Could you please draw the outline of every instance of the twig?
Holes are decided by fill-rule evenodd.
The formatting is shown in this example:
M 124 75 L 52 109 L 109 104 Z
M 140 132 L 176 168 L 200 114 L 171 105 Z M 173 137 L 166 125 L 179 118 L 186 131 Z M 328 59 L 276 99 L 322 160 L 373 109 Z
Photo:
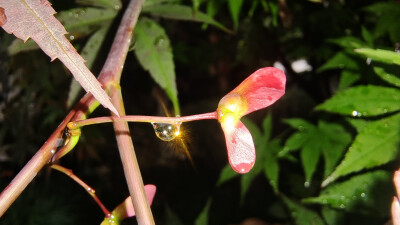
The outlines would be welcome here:
M 78 177 L 75 175 L 71 169 L 68 169 L 59 165 L 55 164 L 51 165 L 52 168 L 63 173 L 68 176 L 76 182 L 87 191 L 87 192 L 94 200 L 99 206 L 105 215 L 105 217 L 110 217 L 111 215 L 110 211 L 108 210 L 100 200 L 95 193 L 95 190 L 88 185 Z
M 149 116 L 135 115 L 131 115 L 116 117 L 117 116 L 101 117 L 91 118 L 83 120 L 73 121 L 68 124 L 68 128 L 73 129 L 80 128 L 84 126 L 105 123 L 114 122 L 119 121 L 132 122 L 136 122 L 159 123 L 177 123 L 209 119 L 217 119 L 217 112 L 212 112 L 208 113 L 187 116 L 177 117 L 167 117 Z

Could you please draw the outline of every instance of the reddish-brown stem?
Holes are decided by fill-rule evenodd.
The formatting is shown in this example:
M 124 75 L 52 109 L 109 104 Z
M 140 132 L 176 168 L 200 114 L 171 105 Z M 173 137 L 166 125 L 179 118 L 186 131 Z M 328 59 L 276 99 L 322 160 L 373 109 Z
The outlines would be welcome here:
M 131 39 L 133 30 L 135 26 L 142 6 L 143 0 L 131 0 L 125 12 L 108 56 L 108 59 L 103 68 L 99 79 L 109 92 L 111 97 L 111 101 L 116 108 L 120 116 L 124 116 L 125 114 L 121 91 L 119 86 L 122 70 Z M 114 121 L 114 127 L 119 151 L 128 187 L 136 214 L 136 218 L 139 225 L 148 225 L 155 224 L 149 204 L 146 195 L 140 171 L 136 157 L 128 125 L 126 122 L 122 122 Z
M 133 115 L 129 115 L 117 117 L 113 116 L 105 117 L 101 117 L 91 118 L 83 120 L 71 122 L 68 127 L 72 129 L 79 128 L 88 125 L 92 125 L 96 124 L 114 122 L 118 121 L 133 122 L 137 122 L 160 123 L 176 123 L 194 121 L 198 120 L 213 119 L 217 119 L 217 112 L 211 112 L 207 113 L 180 117 L 165 117 L 151 116 Z
M 81 120 L 92 111 L 88 107 L 95 100 L 91 94 L 86 94 L 77 105 L 66 117 L 45 143 L 3 191 L 0 195 L 0 218 L 4 213 L 43 167 L 50 161 L 54 153 L 58 140 L 61 136 L 68 122 L 76 120 Z M 106 62 L 100 75 L 99 79 L 105 89 L 112 93 L 114 91 L 114 87 L 119 86 L 119 82 L 122 70 L 132 33 L 142 6 L 143 0 L 131 0 L 122 20 Z M 147 202 L 137 201 L 133 200 L 136 198 L 142 199 L 142 195 L 145 196 L 143 185 L 141 178 L 133 178 L 141 180 L 137 184 L 133 185 L 134 181 L 130 178 L 132 174 L 140 174 L 139 168 L 134 168 L 135 172 L 129 169 L 125 169 L 125 174 L 127 178 L 129 188 L 137 215 L 138 220 L 140 225 L 145 224 L 154 224 L 150 209 Z M 129 141 L 122 140 L 118 143 L 126 143 L 120 146 L 120 152 L 128 152 L 133 150 L 133 144 L 131 149 L 124 147 Z M 131 161 L 136 161 L 136 158 L 128 154 L 120 155 L 123 161 L 125 156 Z M 140 186 L 141 183 L 142 188 L 135 189 L 136 186 Z M 118 101 L 123 101 L 120 97 Z M 118 92 L 116 96 L 120 96 Z M 123 109 L 123 106 L 118 109 Z M 120 137 L 117 134 L 117 139 Z
M 63 173 L 68 176 L 76 182 L 86 190 L 88 194 L 92 197 L 99 206 L 105 215 L 105 217 L 109 217 L 111 215 L 110 211 L 106 208 L 100 200 L 95 193 L 95 190 L 88 185 L 78 177 L 75 175 L 71 169 L 68 169 L 59 165 L 55 164 L 51 165 L 52 168 Z
M 86 110 L 84 106 L 89 104 L 88 102 L 95 100 L 90 94 L 86 94 L 81 100 L 74 109 L 69 112 L 69 113 L 45 143 L 23 168 L 11 182 L 2 192 L 0 195 L 0 218 L 15 200 L 43 167 L 45 165 L 50 161 L 56 149 L 58 140 L 62 135 L 64 131 L 67 124 L 76 116 L 76 112 L 82 111 Z

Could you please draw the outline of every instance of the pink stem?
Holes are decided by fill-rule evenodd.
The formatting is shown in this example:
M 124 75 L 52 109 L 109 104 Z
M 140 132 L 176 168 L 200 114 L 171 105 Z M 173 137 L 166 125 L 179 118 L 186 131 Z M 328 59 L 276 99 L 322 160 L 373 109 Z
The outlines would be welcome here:
M 117 117 L 115 116 L 101 117 L 91 118 L 83 120 L 71 122 L 68 126 L 69 128 L 74 129 L 82 127 L 88 125 L 104 123 L 120 121 L 133 122 L 138 122 L 161 123 L 174 123 L 194 121 L 198 120 L 213 119 L 217 119 L 217 112 L 211 112 L 207 113 L 187 116 L 179 117 L 163 117 L 153 116 L 131 115 Z
M 99 206 L 105 215 L 105 217 L 109 217 L 111 214 L 110 212 L 104 205 L 100 200 L 95 193 L 95 190 L 88 185 L 78 177 L 75 175 L 71 169 L 68 169 L 59 165 L 54 164 L 50 166 L 52 167 L 52 168 L 63 173 L 68 176 L 76 182 L 88 192 L 88 193 L 95 201 Z

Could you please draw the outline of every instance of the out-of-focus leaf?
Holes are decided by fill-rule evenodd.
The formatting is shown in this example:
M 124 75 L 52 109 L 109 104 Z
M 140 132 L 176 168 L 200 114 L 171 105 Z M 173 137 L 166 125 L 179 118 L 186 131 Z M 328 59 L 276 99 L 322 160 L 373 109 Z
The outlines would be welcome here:
M 220 174 L 219 178 L 216 185 L 219 186 L 226 182 L 226 181 L 230 180 L 235 177 L 239 176 L 239 174 L 234 171 L 228 163 L 222 170 Z
M 284 121 L 293 127 L 298 130 L 299 135 L 293 135 L 288 139 L 287 143 L 284 148 L 288 150 L 294 147 L 301 148 L 300 156 L 305 174 L 306 178 L 305 185 L 309 184 L 314 173 L 319 159 L 321 154 L 321 149 L 323 141 L 321 139 L 326 137 L 321 137 L 316 127 L 312 124 L 304 120 L 300 119 L 288 119 Z
M 270 139 L 272 131 L 272 117 L 270 113 L 264 118 L 262 125 L 264 134 L 263 135 L 263 140 L 268 141 Z
M 83 48 L 81 52 L 81 56 L 86 60 L 86 65 L 90 68 L 91 68 L 97 56 L 111 24 L 109 22 L 108 24 L 104 24 L 104 26 L 98 30 L 92 35 L 90 37 Z M 72 106 L 82 89 L 79 83 L 74 79 L 71 80 L 71 81 L 69 93 L 68 92 L 67 106 L 68 108 Z
M 397 87 L 400 87 L 400 80 L 399 76 L 400 74 L 400 70 L 399 66 L 392 66 L 389 65 L 385 66 L 374 66 L 373 68 L 376 74 L 381 78 L 387 82 Z
M 176 116 L 180 114 L 179 104 L 177 94 L 178 96 L 175 79 L 175 65 L 174 65 L 172 49 L 169 39 L 163 28 L 154 21 L 143 17 L 138 23 L 135 29 L 136 41 L 136 47 L 135 52 L 136 56 L 143 68 L 149 71 L 154 80 L 165 90 L 173 104 Z
M 264 171 L 265 175 L 273 189 L 276 194 L 279 192 L 279 187 L 278 183 L 279 179 L 278 180 L 279 174 L 279 167 L 277 154 L 282 148 L 281 144 L 279 139 L 272 139 L 267 145 L 267 146 L 264 151 L 264 159 L 262 163 L 264 164 Z
M 310 139 L 302 148 L 300 154 L 300 156 L 305 175 L 306 180 L 305 181 L 305 187 L 309 187 L 312 177 L 315 171 L 320 158 L 321 152 L 322 143 L 321 139 Z
M 283 196 L 283 200 L 291 213 L 291 216 L 294 221 L 295 225 L 304 225 L 308 224 L 317 225 L 323 225 L 325 224 L 321 217 L 315 212 L 292 200 L 285 196 Z
M 319 121 L 318 127 L 303 120 L 299 119 L 288 119 L 284 121 L 298 130 L 298 131 L 288 138 L 285 144 L 285 151 L 301 149 L 300 156 L 305 174 L 306 179 L 305 183 L 306 187 L 310 182 L 313 175 L 317 167 L 321 154 L 324 156 L 325 164 L 325 174 L 327 175 L 332 172 L 338 161 L 342 156 L 346 148 L 350 143 L 351 137 L 343 128 L 341 125 Z
M 121 9 L 122 5 L 120 0 L 76 0 L 76 3 L 82 5 L 87 5 L 91 6 L 107 8 L 117 10 Z
M 84 36 L 88 35 L 96 29 L 103 26 L 104 24 L 111 20 L 116 16 L 117 12 L 111 9 L 87 8 L 75 8 L 68 10 L 59 12 L 55 15 L 58 20 L 63 24 L 68 33 L 67 37 L 71 40 L 74 40 Z M 32 50 L 39 48 L 33 40 L 28 40 L 25 44 L 21 39 L 17 39 L 8 47 L 8 51 L 11 56 L 20 52 Z
M 367 15 L 373 18 L 376 23 L 375 30 L 374 28 L 373 34 L 374 38 L 381 37 L 388 34 L 392 42 L 400 42 L 400 24 L 396 21 L 400 16 L 400 8 L 397 2 L 393 1 L 379 2 L 368 6 L 363 9 L 366 11 L 376 15 L 375 19 L 372 15 Z
M 398 154 L 399 150 L 398 146 L 400 138 L 399 134 L 400 132 L 400 114 L 398 114 L 371 122 L 366 125 L 356 137 L 353 143 L 350 147 L 343 160 L 336 168 L 334 172 L 322 183 L 323 187 L 327 185 L 338 178 L 358 171 L 382 165 L 395 159 Z
M 350 86 L 356 82 L 361 78 L 361 76 L 357 71 L 353 70 L 348 70 L 344 69 L 346 70 L 342 70 L 339 82 L 338 89 L 338 90 L 342 90 Z
M 384 114 L 396 111 L 400 109 L 400 104 L 398 104 L 400 97 L 400 90 L 395 88 L 390 88 L 378 86 L 369 85 L 367 86 L 358 86 L 341 91 L 337 93 L 331 98 L 316 107 L 317 110 L 322 110 L 334 113 L 337 113 L 349 116 L 359 117 L 360 116 L 375 116 Z
M 331 43 L 333 43 L 341 47 L 351 49 L 367 47 L 369 47 L 368 45 L 358 38 L 357 38 L 353 36 L 346 36 L 344 37 L 343 37 L 327 40 Z
M 343 68 L 357 70 L 358 68 L 358 66 L 356 62 L 353 58 L 346 54 L 342 52 L 339 52 L 335 55 L 319 68 L 317 70 L 318 73 L 328 70 L 333 69 L 345 69 Z
M 386 171 L 374 171 L 372 172 L 366 173 L 352 177 L 345 181 L 333 184 L 322 191 L 318 197 L 315 197 L 304 199 L 303 202 L 308 203 L 314 203 L 326 205 L 342 210 L 356 212 L 361 212 L 369 214 L 373 213 L 382 216 L 388 216 L 390 207 L 389 203 L 395 193 L 391 181 L 391 174 Z
M 366 120 L 359 118 L 346 118 L 346 121 L 357 130 L 357 133 L 359 133 L 366 127 L 369 122 Z
M 233 22 L 235 31 L 236 30 L 237 30 L 239 22 L 239 18 L 243 3 L 243 0 L 231 0 L 229 1 L 228 2 L 229 9 Z
M 53 15 L 56 13 L 47 0 L 39 1 L 4 1 L 0 2 L 0 7 L 3 8 L 7 18 L 7 22 L 1 26 L 6 31 L 25 41 L 31 37 L 52 60 L 59 59 L 68 69 L 86 91 L 91 93 L 104 107 L 108 108 L 117 115 L 119 114 L 111 102 L 109 97 L 96 78 L 86 66 L 84 59 L 80 56 L 72 45 L 64 35 L 68 33 L 63 26 Z
M 180 217 L 167 205 L 165 208 L 165 224 L 178 225 L 184 225 L 184 223 L 182 222 Z
M 327 224 L 332 225 L 341 225 L 345 223 L 345 212 L 337 209 L 332 208 L 327 206 L 323 206 L 321 210 L 321 213 L 323 218 L 326 222 Z
M 250 119 L 244 118 L 240 119 L 250 132 L 253 138 L 256 148 L 262 141 L 262 139 L 263 135 L 261 131 L 254 122 L 253 123 Z
M 358 48 L 360 49 L 355 49 L 355 52 L 366 57 L 378 62 L 383 62 L 383 63 L 400 65 L 400 54 L 396 53 L 397 52 L 386 50 L 380 49 L 362 48 Z
M 211 17 L 206 14 L 199 12 L 195 15 L 191 7 L 182 5 L 168 4 L 163 4 L 159 5 L 155 5 L 150 7 L 144 7 L 142 10 L 143 13 L 149 13 L 153 15 L 162 17 L 170 19 L 184 20 L 205 23 L 213 25 L 218 28 L 225 31 L 226 32 L 231 32 L 231 31 L 216 21 Z
M 364 27 L 362 27 L 362 36 L 363 38 L 370 47 L 373 47 L 373 38 L 370 32 Z M 360 47 L 355 47 L 358 48 Z
M 324 173 L 325 177 L 329 175 L 333 170 L 343 155 L 344 152 L 350 144 L 352 140 L 351 136 L 341 125 L 332 123 L 327 123 L 323 121 L 319 121 L 318 125 L 318 129 L 322 136 L 326 137 L 326 141 L 322 145 L 322 154 L 324 158 L 325 164 L 325 169 Z
M 211 199 L 209 199 L 206 204 L 205 206 L 196 219 L 194 224 L 197 225 L 208 225 L 209 223 L 209 211 L 211 207 L 211 203 L 212 203 Z

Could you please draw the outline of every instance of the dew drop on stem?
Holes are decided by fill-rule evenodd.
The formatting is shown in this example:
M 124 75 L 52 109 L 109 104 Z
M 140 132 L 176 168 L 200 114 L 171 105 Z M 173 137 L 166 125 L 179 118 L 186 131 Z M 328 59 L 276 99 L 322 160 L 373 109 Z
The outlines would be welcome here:
M 164 141 L 170 141 L 176 138 L 180 133 L 180 127 L 181 123 L 169 124 L 171 123 L 152 123 L 156 136 L 160 139 Z

